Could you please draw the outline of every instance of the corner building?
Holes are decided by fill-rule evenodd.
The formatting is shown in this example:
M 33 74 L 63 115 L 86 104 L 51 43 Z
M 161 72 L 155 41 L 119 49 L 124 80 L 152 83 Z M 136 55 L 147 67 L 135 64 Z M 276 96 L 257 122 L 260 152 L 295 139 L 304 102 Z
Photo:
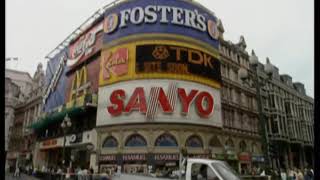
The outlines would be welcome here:
M 258 132 L 258 115 L 255 104 L 255 92 L 240 86 L 237 82 L 236 72 L 233 76 L 221 77 L 221 63 L 225 64 L 233 70 L 242 66 L 249 68 L 248 55 L 245 50 L 245 42 L 235 45 L 228 45 L 233 52 L 235 57 L 242 57 L 237 61 L 230 57 L 224 57 L 221 43 L 228 44 L 223 38 L 223 28 L 221 22 L 213 13 L 197 3 L 188 1 L 147 1 L 135 0 L 121 3 L 105 11 L 103 48 L 101 52 L 101 59 L 96 129 L 97 133 L 97 159 L 100 170 L 104 168 L 121 166 L 124 172 L 135 173 L 147 173 L 149 169 L 178 168 L 179 152 L 182 147 L 187 149 L 189 157 L 212 158 L 228 161 L 235 169 L 244 173 L 248 172 L 252 166 L 260 166 L 264 161 L 261 151 Z M 234 92 L 245 97 L 245 105 L 241 104 L 240 98 L 230 99 L 226 95 L 221 97 L 221 93 L 224 88 L 229 88 Z
M 131 1 L 115 1 L 90 18 L 91 22 L 78 33 L 71 35 L 50 54 L 46 74 L 46 89 L 44 97 L 44 112 L 39 120 L 29 126 L 37 136 L 35 166 L 61 166 L 65 149 L 65 165 L 91 167 L 101 172 L 104 168 L 121 166 L 123 172 L 136 173 L 147 173 L 149 169 L 178 168 L 179 154 L 181 148 L 186 148 L 190 157 L 210 158 L 228 161 L 237 170 L 244 173 L 254 166 L 259 166 L 264 161 L 261 151 L 261 145 L 258 133 L 258 114 L 256 109 L 255 92 L 238 84 L 237 69 L 241 66 L 248 67 L 248 57 L 243 37 L 239 44 L 233 44 L 223 39 L 224 30 L 221 21 L 209 10 L 195 2 L 181 0 L 171 1 L 157 1 L 133 0 Z M 63 131 L 60 124 L 66 115 L 71 119 L 71 126 Z

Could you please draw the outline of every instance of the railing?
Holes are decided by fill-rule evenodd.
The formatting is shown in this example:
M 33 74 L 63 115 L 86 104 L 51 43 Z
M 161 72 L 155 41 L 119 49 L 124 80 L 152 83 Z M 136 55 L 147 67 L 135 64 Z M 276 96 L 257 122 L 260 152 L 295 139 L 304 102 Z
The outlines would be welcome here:
M 93 22 L 94 22 L 99 18 L 104 15 L 105 10 L 125 0 L 116 0 L 108 4 L 102 8 L 98 10 L 83 23 L 60 43 L 58 46 L 45 56 L 45 58 L 50 59 L 52 58 L 67 46 L 68 46 L 70 42 L 77 38 L 91 26 Z

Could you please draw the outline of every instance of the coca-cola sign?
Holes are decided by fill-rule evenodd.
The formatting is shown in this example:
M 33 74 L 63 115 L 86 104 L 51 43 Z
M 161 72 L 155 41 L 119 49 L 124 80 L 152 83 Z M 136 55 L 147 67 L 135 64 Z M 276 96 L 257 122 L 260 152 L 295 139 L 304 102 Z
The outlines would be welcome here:
M 97 42 L 97 35 L 99 32 L 103 30 L 103 23 L 99 23 L 99 24 L 93 27 L 93 28 L 83 35 L 74 43 L 70 46 L 69 56 L 70 56 L 68 61 L 67 62 L 67 66 L 72 66 L 76 64 L 86 57 L 87 57 L 97 51 L 99 47 L 98 46 L 102 44 L 102 40 L 101 38 L 101 42 Z

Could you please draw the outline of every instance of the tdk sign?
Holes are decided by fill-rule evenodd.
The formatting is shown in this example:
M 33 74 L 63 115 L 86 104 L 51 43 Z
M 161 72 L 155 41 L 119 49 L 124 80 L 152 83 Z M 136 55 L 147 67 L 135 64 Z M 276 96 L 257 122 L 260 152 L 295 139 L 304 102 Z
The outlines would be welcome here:
M 218 48 L 218 40 L 217 19 L 207 10 L 194 3 L 180 0 L 170 1 L 165 1 L 157 0 L 153 1 L 137 0 L 123 2 L 106 11 L 104 23 L 104 32 L 106 33 L 104 37 L 104 43 L 107 43 L 113 40 L 130 35 L 144 34 L 149 33 L 157 33 L 161 34 L 185 36 L 193 38 L 197 40 L 204 41 Z

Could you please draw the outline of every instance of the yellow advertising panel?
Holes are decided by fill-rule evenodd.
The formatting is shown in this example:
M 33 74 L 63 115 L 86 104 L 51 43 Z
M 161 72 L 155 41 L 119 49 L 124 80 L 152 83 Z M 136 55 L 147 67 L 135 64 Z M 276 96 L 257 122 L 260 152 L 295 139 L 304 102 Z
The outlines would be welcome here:
M 197 82 L 211 86 L 215 88 L 220 88 L 221 84 L 220 65 L 219 57 L 218 53 L 212 53 L 202 48 L 189 44 L 166 40 L 147 40 L 145 41 L 139 41 L 120 45 L 109 48 L 102 51 L 100 67 L 99 86 L 103 86 L 123 81 L 139 79 L 173 79 Z

